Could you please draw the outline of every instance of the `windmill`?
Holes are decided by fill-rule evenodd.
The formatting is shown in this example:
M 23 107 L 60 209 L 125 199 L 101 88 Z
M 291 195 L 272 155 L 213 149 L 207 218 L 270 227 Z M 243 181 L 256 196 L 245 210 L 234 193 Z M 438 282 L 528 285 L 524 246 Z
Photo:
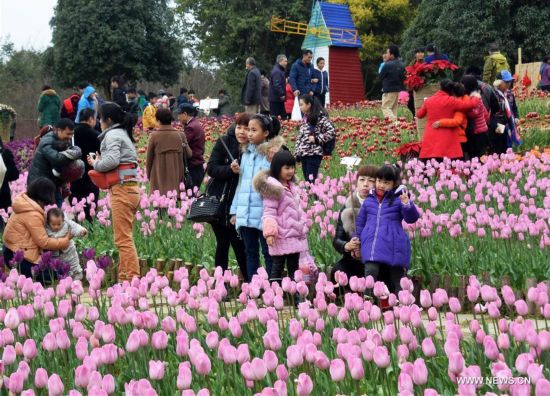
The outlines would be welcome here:
M 326 61 L 326 69 L 329 74 L 330 91 L 327 95 L 327 103 L 334 102 L 355 103 L 364 99 L 363 77 L 359 57 L 359 49 L 362 45 L 347 5 L 335 4 L 318 1 L 313 6 L 309 23 L 291 21 L 273 16 L 271 20 L 271 32 L 305 36 L 302 48 L 312 50 L 315 59 L 322 56 Z

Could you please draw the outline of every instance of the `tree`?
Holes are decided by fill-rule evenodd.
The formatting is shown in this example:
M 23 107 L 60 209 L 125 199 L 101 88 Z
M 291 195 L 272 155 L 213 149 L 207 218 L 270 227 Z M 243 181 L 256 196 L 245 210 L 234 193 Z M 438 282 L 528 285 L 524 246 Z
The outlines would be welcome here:
M 424 46 L 429 43 L 434 43 L 444 52 L 449 54 L 452 60 L 463 66 L 482 65 L 488 44 L 495 42 L 508 57 L 511 65 L 517 60 L 516 49 L 522 47 L 524 61 L 538 61 L 550 47 L 550 37 L 547 32 L 547 23 L 550 18 L 550 4 L 545 0 L 485 0 L 482 6 L 466 0 L 423 0 L 418 9 L 417 16 L 404 34 L 403 50 L 411 56 L 414 48 Z
M 270 20 L 272 15 L 308 23 L 313 0 L 285 1 L 251 0 L 176 0 L 179 12 L 187 19 L 184 27 L 186 34 L 186 42 L 202 62 L 209 63 L 216 62 L 221 69 L 226 82 L 226 86 L 235 96 L 240 88 L 245 74 L 245 61 L 247 57 L 252 56 L 256 59 L 258 66 L 269 71 L 275 60 L 277 54 L 284 53 L 288 55 L 290 59 L 299 57 L 303 37 L 270 32 Z
M 122 1 L 94 0 L 59 0 L 51 24 L 53 31 L 52 38 L 53 46 L 52 57 L 55 76 L 64 86 L 73 86 L 80 81 L 89 81 L 101 86 L 108 92 L 110 79 L 113 75 L 121 75 L 128 81 L 143 80 L 169 83 L 176 80 L 183 65 L 183 44 L 178 38 L 180 31 L 172 9 L 168 7 L 167 0 L 144 0 Z

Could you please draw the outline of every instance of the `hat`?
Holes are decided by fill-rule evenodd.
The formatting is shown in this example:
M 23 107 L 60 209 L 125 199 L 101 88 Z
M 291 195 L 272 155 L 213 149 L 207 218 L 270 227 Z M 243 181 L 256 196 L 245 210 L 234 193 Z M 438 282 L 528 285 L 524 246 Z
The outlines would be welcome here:
M 186 113 L 190 115 L 193 115 L 197 113 L 197 109 L 193 104 L 188 102 L 184 102 L 179 105 L 178 110 L 179 114 L 184 113 Z
M 502 70 L 497 77 L 497 79 L 500 79 L 506 82 L 510 82 L 514 81 L 514 78 L 511 73 L 507 70 Z

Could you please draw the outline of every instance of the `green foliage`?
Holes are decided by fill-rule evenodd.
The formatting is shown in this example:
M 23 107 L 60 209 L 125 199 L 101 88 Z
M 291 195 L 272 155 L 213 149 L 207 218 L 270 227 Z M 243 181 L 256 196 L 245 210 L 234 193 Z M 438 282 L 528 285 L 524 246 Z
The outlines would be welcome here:
M 517 59 L 517 47 L 523 48 L 523 62 L 539 61 L 550 47 L 550 37 L 547 32 L 547 22 L 550 18 L 550 3 L 544 0 L 487 0 L 480 4 L 465 0 L 423 0 L 418 9 L 417 16 L 404 34 L 402 49 L 404 55 L 411 58 L 414 48 L 424 46 L 429 43 L 434 43 L 444 52 L 450 55 L 453 60 L 462 66 L 475 65 L 482 65 L 483 59 L 487 52 L 487 45 L 493 42 L 497 43 L 510 60 L 511 66 Z
M 245 73 L 245 61 L 247 57 L 252 56 L 256 59 L 258 66 L 269 71 L 274 63 L 277 55 L 284 52 L 292 60 L 300 56 L 300 50 L 303 40 L 303 36 L 292 36 L 270 32 L 270 20 L 272 15 L 296 21 L 308 22 L 312 5 L 312 0 L 289 1 L 242 0 L 176 0 L 178 11 L 187 19 L 184 25 L 186 44 L 194 49 L 197 56 L 202 62 L 219 64 L 228 89 L 234 98 L 240 97 L 240 91 Z
M 53 64 L 56 77 L 60 83 L 69 86 L 85 80 L 107 88 L 112 75 L 123 75 L 127 80 L 134 81 L 139 79 L 166 83 L 175 82 L 183 66 L 183 46 L 179 39 L 180 30 L 173 13 L 166 0 L 145 0 L 123 1 L 91 0 L 59 0 L 51 24 L 53 29 L 52 40 L 54 45 L 50 60 Z

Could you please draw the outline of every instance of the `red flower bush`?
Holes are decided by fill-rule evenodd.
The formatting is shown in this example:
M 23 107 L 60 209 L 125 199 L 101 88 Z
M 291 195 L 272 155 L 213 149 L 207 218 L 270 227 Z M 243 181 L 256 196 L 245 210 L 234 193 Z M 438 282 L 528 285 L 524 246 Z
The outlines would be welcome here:
M 435 60 L 428 64 L 426 63 L 415 63 L 414 65 L 406 67 L 406 76 L 405 85 L 411 90 L 418 90 L 424 87 L 425 84 L 434 82 L 438 82 L 446 78 L 452 78 L 454 71 L 458 70 L 458 66 L 446 60 Z

